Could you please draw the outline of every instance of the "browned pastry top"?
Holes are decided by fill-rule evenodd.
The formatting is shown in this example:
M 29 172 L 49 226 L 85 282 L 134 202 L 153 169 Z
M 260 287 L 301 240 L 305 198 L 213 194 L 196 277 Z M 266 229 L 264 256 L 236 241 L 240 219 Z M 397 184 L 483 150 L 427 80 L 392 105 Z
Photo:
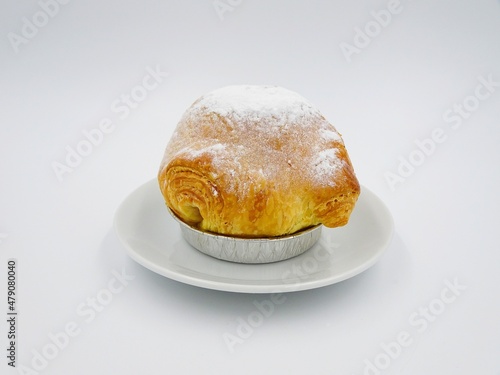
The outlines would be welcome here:
M 203 230 L 224 234 L 253 237 L 258 236 L 275 236 L 293 233 L 303 228 L 321 223 L 330 228 L 346 224 L 359 194 L 360 188 L 340 134 L 336 130 L 312 104 L 298 94 L 279 87 L 269 86 L 229 86 L 209 93 L 197 100 L 185 113 L 178 125 L 166 149 L 159 174 L 160 187 L 167 204 L 182 220 Z

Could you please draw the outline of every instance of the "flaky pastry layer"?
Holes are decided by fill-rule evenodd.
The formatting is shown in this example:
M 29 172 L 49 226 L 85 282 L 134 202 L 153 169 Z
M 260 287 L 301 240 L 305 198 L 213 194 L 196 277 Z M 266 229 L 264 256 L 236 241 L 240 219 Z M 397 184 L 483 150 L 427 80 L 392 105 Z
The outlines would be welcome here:
M 229 86 L 203 96 L 188 109 L 179 123 L 165 151 L 158 176 L 160 188 L 168 207 L 183 221 L 201 230 L 243 237 L 272 237 L 290 234 L 319 223 L 331 228 L 347 224 L 360 192 L 360 187 L 340 134 L 307 100 L 292 92 L 278 87 L 264 86 Z

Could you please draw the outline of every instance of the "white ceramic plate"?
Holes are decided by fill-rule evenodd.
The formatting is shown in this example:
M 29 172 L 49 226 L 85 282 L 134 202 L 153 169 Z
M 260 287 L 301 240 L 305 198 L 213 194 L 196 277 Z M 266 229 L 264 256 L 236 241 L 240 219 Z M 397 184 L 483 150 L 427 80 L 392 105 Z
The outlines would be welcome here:
M 216 259 L 200 252 L 184 241 L 178 224 L 168 213 L 155 178 L 132 192 L 121 204 L 115 215 L 114 228 L 130 257 L 145 267 L 161 275 L 180 282 L 206 288 L 234 292 L 257 293 L 276 293 L 296 291 L 316 288 L 339 282 L 359 274 L 374 264 L 380 257 L 388 246 L 392 238 L 394 225 L 389 211 L 379 198 L 367 188 L 362 187 L 360 196 L 348 224 L 343 227 L 331 229 L 324 227 L 319 241 L 311 249 L 296 257 L 283 261 L 266 264 L 239 264 Z

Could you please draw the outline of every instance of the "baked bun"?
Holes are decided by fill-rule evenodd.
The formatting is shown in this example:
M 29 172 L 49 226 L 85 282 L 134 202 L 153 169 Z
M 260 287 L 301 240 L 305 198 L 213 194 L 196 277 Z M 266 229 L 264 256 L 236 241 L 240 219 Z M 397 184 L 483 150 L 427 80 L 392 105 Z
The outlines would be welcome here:
M 308 227 L 320 224 L 330 227 L 342 226 L 347 223 L 361 190 L 341 136 L 314 106 L 298 94 L 279 87 L 242 85 L 225 87 L 202 96 L 185 112 L 165 150 L 158 177 L 160 188 L 167 206 L 184 222 L 200 230 L 241 237 L 271 237 L 291 234 Z

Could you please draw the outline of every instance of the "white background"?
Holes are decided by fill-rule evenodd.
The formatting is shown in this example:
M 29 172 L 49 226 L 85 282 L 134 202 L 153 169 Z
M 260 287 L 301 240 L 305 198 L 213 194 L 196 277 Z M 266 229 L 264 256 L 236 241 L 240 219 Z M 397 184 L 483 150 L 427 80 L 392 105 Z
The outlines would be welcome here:
M 0 20 L 0 177 L 0 311 L 7 311 L 6 280 L 7 258 L 18 259 L 18 320 L 17 365 L 25 368 L 19 372 L 7 366 L 7 315 L 2 316 L 0 373 L 85 374 L 366 374 L 500 374 L 500 257 L 499 246 L 500 130 L 500 2 L 495 0 L 402 0 L 386 26 L 377 28 L 372 12 L 387 9 L 387 1 L 232 1 L 231 10 L 218 14 L 212 1 L 72 1 L 52 9 L 53 17 L 44 19 L 39 2 L 1 1 Z M 360 182 L 376 193 L 390 208 L 397 226 L 393 243 L 379 262 L 363 274 L 338 284 L 314 290 L 292 293 L 239 344 L 228 346 L 223 335 L 237 335 L 238 326 L 257 310 L 253 302 L 269 301 L 271 296 L 220 292 L 184 285 L 153 273 L 129 259 L 111 227 L 116 208 L 133 189 L 155 177 L 166 144 L 183 111 L 199 96 L 222 85 L 237 84 L 276 84 L 296 91 L 314 103 L 342 134 Z M 59 181 L 52 163 L 65 163 L 68 147 L 74 148 L 104 119 L 112 120 L 113 130 Z M 112 110 L 113 103 L 136 88 L 148 73 L 148 67 L 169 73 L 127 117 Z M 106 289 L 114 272 L 131 274 L 134 278 L 88 323 L 77 308 Z M 77 325 L 79 333 L 54 354 L 49 334 L 61 332 L 70 321 Z M 442 129 L 445 139 L 422 159 L 415 142 L 429 138 L 435 129 Z M 345 42 L 355 47 L 355 34 L 371 26 L 370 44 L 347 57 L 340 46 Z M 401 162 L 412 156 L 419 164 L 391 188 L 386 178 L 387 172 L 397 174 Z M 412 343 L 384 362 L 384 346 L 394 341 L 404 331 Z M 425 326 L 412 324 L 409 317 L 430 306 L 441 309 Z M 22 37 L 24 18 L 43 24 L 36 32 L 17 46 L 10 32 Z M 439 302 L 447 281 L 465 286 L 451 303 Z M 487 98 L 473 98 L 482 77 L 494 81 Z M 442 117 L 456 105 L 467 105 L 468 113 L 452 122 Z M 54 357 L 34 371 L 32 360 L 44 350 Z M 366 369 L 377 360 L 382 370 Z

